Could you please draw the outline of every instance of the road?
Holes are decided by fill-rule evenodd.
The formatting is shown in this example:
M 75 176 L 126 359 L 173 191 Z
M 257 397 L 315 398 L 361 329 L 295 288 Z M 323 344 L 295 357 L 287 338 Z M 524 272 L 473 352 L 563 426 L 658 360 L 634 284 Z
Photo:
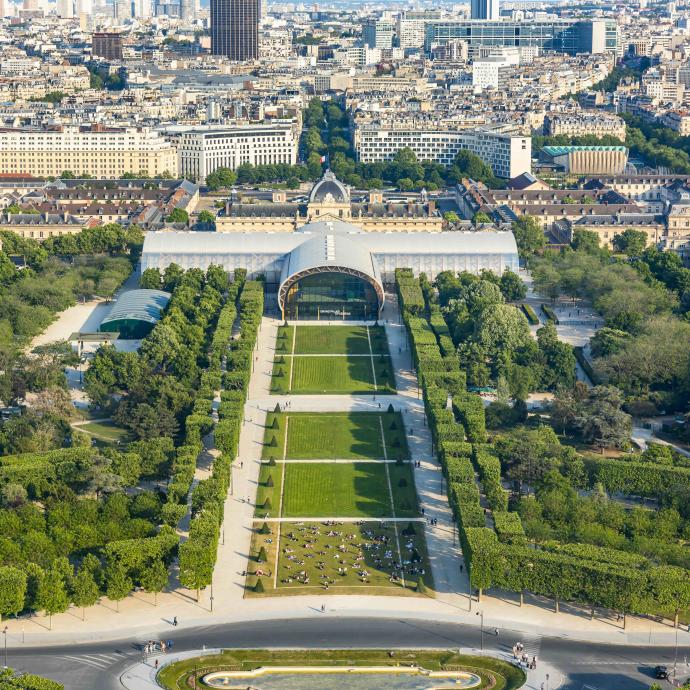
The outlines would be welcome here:
M 172 629 L 165 639 L 173 639 L 175 652 L 205 647 L 268 648 L 272 647 L 309 648 L 480 648 L 480 627 L 455 624 L 398 619 L 335 618 L 326 613 L 323 618 L 267 621 L 203 627 L 176 632 Z M 523 642 L 527 652 L 556 668 L 565 681 L 559 685 L 560 676 L 550 687 L 572 690 L 609 690 L 647 690 L 653 682 L 652 669 L 657 664 L 673 665 L 674 647 L 650 648 L 576 642 L 557 637 L 529 637 L 503 629 L 496 638 L 492 628 L 484 633 L 484 649 L 507 652 L 519 640 Z M 113 690 L 121 687 L 119 677 L 129 667 L 141 660 L 141 644 L 148 638 L 9 650 L 8 664 L 20 671 L 38 673 L 62 682 L 68 690 Z M 679 648 L 679 677 L 686 677 L 690 671 L 685 661 L 690 649 Z

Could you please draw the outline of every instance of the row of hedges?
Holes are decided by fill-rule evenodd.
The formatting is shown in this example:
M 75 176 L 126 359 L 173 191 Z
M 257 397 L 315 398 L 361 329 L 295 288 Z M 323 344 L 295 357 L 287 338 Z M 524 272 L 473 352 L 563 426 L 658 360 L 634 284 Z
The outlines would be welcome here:
M 499 463 L 485 442 L 484 410 L 481 398 L 438 384 L 443 380 L 429 377 L 429 366 L 434 371 L 445 371 L 438 344 L 433 349 L 428 336 L 431 328 L 423 318 L 402 309 L 424 394 L 425 408 L 442 467 L 448 482 L 449 499 L 458 521 L 460 537 L 472 587 L 479 590 L 494 587 L 520 592 L 527 591 L 561 600 L 573 600 L 624 611 L 644 613 L 683 609 L 690 606 L 690 580 L 685 569 L 672 566 L 653 566 L 647 559 L 615 550 L 575 544 L 548 544 L 539 549 L 527 547 L 523 526 L 518 515 L 507 511 L 507 496 L 501 485 Z M 644 493 L 659 483 L 659 470 L 666 472 L 664 483 L 689 487 L 690 473 L 686 468 L 659 467 L 654 464 L 591 458 L 586 460 L 589 472 L 609 490 Z M 480 475 L 487 498 L 492 505 L 495 531 L 487 528 L 481 508 L 472 461 Z M 448 395 L 452 395 L 455 415 L 463 424 L 459 432 L 447 408 Z M 406 295 L 412 292 L 409 272 L 399 272 L 395 276 L 404 276 Z M 425 385 L 432 379 L 435 385 Z
M 556 599 L 580 602 L 626 612 L 639 613 L 673 612 L 690 607 L 690 580 L 685 569 L 673 566 L 655 566 L 637 562 L 625 563 L 622 558 L 614 558 L 609 554 L 614 550 L 602 550 L 586 545 L 562 545 L 556 550 L 530 548 L 518 543 L 501 543 L 494 532 L 486 528 L 471 528 L 466 530 L 467 550 L 471 565 L 471 584 L 481 590 L 492 587 L 521 592 L 526 591 Z
M 607 492 L 650 497 L 655 497 L 666 495 L 672 491 L 679 491 L 690 492 L 690 468 L 668 466 L 655 463 L 598 457 L 594 455 L 584 456 L 585 465 L 592 486 L 600 482 Z
M 198 483 L 192 494 L 192 517 L 188 540 L 179 547 L 180 579 L 182 585 L 198 591 L 211 583 L 216 560 L 220 532 L 224 517 L 224 504 L 230 484 L 232 464 L 237 454 L 254 348 L 263 311 L 263 284 L 252 281 L 244 281 L 245 274 L 237 271 L 230 296 L 219 321 L 222 333 L 213 341 L 212 348 L 220 363 L 225 358 L 226 371 L 223 376 L 223 382 L 232 382 L 232 389 L 222 391 L 214 437 L 216 447 L 222 452 L 214 462 L 211 477 Z M 232 340 L 232 326 L 239 314 L 239 338 Z
M 464 373 L 460 369 L 454 349 L 450 356 L 444 358 L 437 335 L 444 336 L 444 331 L 440 328 L 436 332 L 427 320 L 402 308 L 402 313 L 407 329 L 412 351 L 424 397 L 425 410 L 432 436 L 447 483 L 447 490 L 449 502 L 459 526 L 461 541 L 465 530 L 485 526 L 485 520 L 472 462 L 472 444 L 467 442 L 469 437 L 467 431 L 468 425 L 476 442 L 481 438 L 481 426 L 476 421 L 473 398 L 467 398 L 467 412 L 468 424 L 460 423 L 456 420 L 456 414 L 447 407 L 449 395 L 453 397 L 455 410 L 455 398 L 466 398 Z M 403 284 L 409 294 L 413 291 L 410 276 L 406 271 L 396 271 L 396 277 L 399 293 Z M 429 310 L 433 312 L 435 305 L 430 303 Z M 401 296 L 400 303 L 405 304 Z

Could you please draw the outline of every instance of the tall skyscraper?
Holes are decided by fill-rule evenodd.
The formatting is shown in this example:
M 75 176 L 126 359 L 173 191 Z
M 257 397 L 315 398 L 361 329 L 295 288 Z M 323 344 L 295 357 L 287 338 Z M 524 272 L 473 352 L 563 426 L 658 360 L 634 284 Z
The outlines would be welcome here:
M 260 16 L 260 6 L 261 0 L 211 0 L 210 5 L 212 54 L 225 56 L 234 61 L 241 61 L 257 59 L 259 52 L 259 42 L 258 31 Z
M 498 20 L 500 15 L 499 6 L 499 0 L 471 0 L 471 19 Z
M 180 19 L 187 21 L 192 21 L 195 17 L 195 4 L 194 0 L 180 0 Z
M 100 57 L 108 61 L 118 61 L 123 59 L 122 37 L 120 33 L 110 32 L 95 32 L 92 37 L 92 53 L 94 57 Z

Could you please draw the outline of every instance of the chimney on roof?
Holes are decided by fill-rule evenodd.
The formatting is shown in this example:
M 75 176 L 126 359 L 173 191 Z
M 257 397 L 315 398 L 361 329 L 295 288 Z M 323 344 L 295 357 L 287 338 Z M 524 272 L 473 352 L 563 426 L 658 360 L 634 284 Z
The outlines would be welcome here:
M 427 205 L 428 207 L 428 214 L 431 215 L 435 212 L 436 208 L 436 204 L 435 200 L 429 200 Z

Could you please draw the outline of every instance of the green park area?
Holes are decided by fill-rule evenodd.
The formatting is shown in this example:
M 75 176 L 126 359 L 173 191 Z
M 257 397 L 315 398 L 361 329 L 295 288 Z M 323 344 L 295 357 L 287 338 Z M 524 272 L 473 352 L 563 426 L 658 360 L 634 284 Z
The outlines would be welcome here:
M 278 393 L 311 394 L 384 394 L 395 392 L 394 374 L 384 328 L 379 326 L 281 326 L 278 330 L 272 378 L 272 390 Z
M 394 687 L 385 683 L 388 678 L 393 679 L 393 674 L 386 675 L 385 668 L 397 669 L 401 666 L 410 667 L 411 672 L 451 672 L 474 674 L 481 680 L 475 687 L 480 689 L 513 690 L 522 686 L 527 678 L 522 670 L 506 662 L 490 657 L 463 655 L 450 650 L 402 650 L 392 654 L 387 650 L 346 650 L 225 650 L 219 654 L 186 659 L 164 666 L 158 674 L 157 681 L 163 687 L 169 690 L 186 690 L 191 687 L 206 687 L 201 679 L 209 673 L 219 671 L 250 672 L 262 668 L 270 670 L 271 667 L 291 667 L 305 671 L 305 666 L 335 671 L 333 688 L 337 686 L 337 668 L 343 668 L 343 675 L 348 667 L 380 669 L 375 687 L 382 688 Z M 246 678 L 237 684 L 245 688 L 250 683 Z M 304 681 L 306 688 L 309 681 L 309 675 L 300 674 Z M 290 675 L 285 678 L 290 682 Z
M 380 413 L 287 413 L 277 410 L 267 416 L 262 463 L 256 500 L 256 518 L 247 577 L 247 593 L 251 595 L 299 594 L 317 590 L 343 594 L 361 592 L 362 588 L 373 594 L 426 593 L 432 586 L 423 525 L 420 521 L 413 466 L 410 462 L 402 416 L 393 410 Z

